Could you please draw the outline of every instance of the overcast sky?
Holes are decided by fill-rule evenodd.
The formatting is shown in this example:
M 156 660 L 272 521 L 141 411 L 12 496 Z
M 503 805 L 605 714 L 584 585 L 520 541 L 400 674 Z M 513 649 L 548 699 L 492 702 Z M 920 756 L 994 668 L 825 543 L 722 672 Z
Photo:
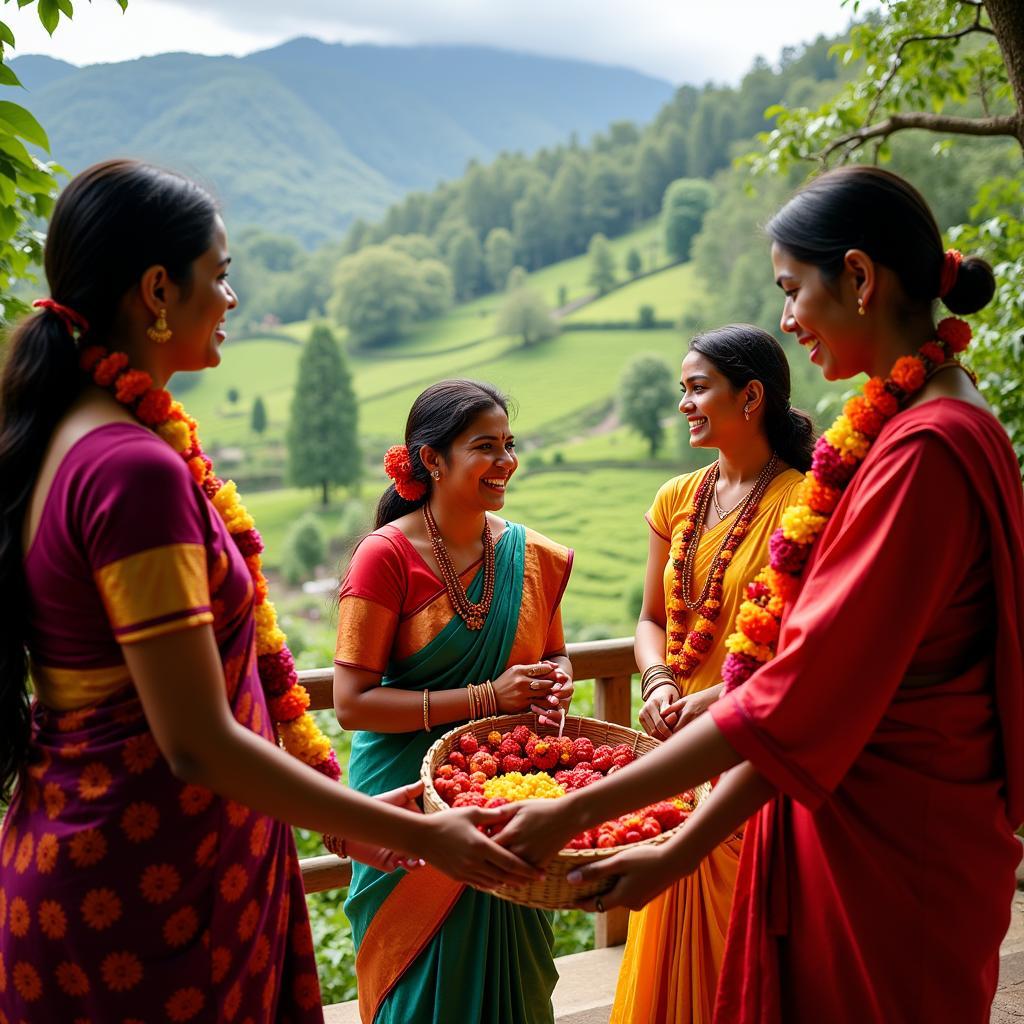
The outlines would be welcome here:
M 736 82 L 757 54 L 775 62 L 782 47 L 814 39 L 818 34 L 840 32 L 849 22 L 850 10 L 837 0 L 371 0 L 130 0 L 124 16 L 114 0 L 78 2 L 73 24 L 63 21 L 51 40 L 40 27 L 35 5 L 21 9 L 4 4 L 0 17 L 16 34 L 16 54 L 42 53 L 78 64 L 119 61 L 169 51 L 240 55 L 275 45 L 298 35 L 310 35 L 327 41 L 395 43 L 472 43 L 622 65 L 679 83 Z

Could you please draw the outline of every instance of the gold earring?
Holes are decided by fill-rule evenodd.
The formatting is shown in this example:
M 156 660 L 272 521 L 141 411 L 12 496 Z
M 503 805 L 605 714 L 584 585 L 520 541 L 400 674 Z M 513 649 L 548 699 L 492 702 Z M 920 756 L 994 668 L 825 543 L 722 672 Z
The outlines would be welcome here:
M 434 480 L 438 480 L 440 478 L 440 474 L 439 470 L 433 470 L 432 472 L 432 476 Z
M 749 405 L 745 405 L 743 411 L 745 420 L 750 421 L 750 410 Z
M 161 308 L 154 324 L 147 329 L 147 334 L 150 339 L 158 344 L 165 344 L 172 336 L 172 332 L 167 323 L 166 318 L 166 308 Z
M 864 316 L 866 311 L 863 298 L 859 297 L 857 301 L 858 309 L 858 315 Z

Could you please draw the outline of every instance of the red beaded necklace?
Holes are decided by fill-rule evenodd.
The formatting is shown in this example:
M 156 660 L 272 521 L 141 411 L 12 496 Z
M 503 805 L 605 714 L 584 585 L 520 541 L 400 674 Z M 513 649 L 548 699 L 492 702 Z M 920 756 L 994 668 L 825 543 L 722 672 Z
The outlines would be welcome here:
M 493 596 L 495 577 L 495 555 L 493 538 L 486 517 L 482 536 L 483 550 L 484 585 L 482 599 L 477 603 L 471 602 L 444 544 L 442 536 L 428 504 L 422 506 L 424 517 L 434 556 L 440 569 L 445 587 L 454 610 L 465 621 L 467 628 L 474 631 L 481 629 L 488 614 Z

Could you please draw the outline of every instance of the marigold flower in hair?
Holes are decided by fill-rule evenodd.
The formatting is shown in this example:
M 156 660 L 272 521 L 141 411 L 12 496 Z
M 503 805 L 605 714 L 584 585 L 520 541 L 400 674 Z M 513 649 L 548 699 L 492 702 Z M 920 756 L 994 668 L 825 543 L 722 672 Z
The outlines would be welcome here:
M 394 480 L 395 489 L 402 498 L 408 501 L 418 501 L 426 492 L 426 485 L 423 481 L 416 479 L 407 445 L 393 445 L 386 453 L 384 459 L 384 466 L 386 474 Z

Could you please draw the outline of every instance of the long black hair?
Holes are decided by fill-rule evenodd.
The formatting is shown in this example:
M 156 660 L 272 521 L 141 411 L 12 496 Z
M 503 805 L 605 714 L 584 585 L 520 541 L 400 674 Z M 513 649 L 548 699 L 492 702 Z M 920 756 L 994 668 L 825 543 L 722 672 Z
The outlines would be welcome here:
M 790 405 L 791 379 L 789 363 L 781 346 L 774 337 L 757 327 L 745 324 L 733 324 L 702 333 L 693 338 L 689 347 L 709 360 L 738 391 L 754 380 L 760 381 L 764 389 L 764 426 L 770 446 L 786 463 L 804 473 L 810 468 L 814 441 L 813 422 L 808 414 Z
M 917 306 L 928 305 L 939 295 L 944 259 L 942 237 L 934 217 L 921 193 L 898 175 L 874 166 L 852 165 L 832 170 L 806 183 L 767 224 L 766 231 L 772 240 L 798 260 L 818 267 L 826 281 L 835 278 L 843 268 L 845 255 L 850 249 L 861 249 L 874 260 L 895 272 L 908 299 Z M 978 256 L 963 259 L 952 287 L 941 300 L 952 313 L 969 314 L 982 309 L 994 295 L 995 281 L 990 265 Z
M 133 161 L 118 160 L 96 164 L 70 181 L 55 205 L 45 248 L 45 271 L 52 299 L 83 316 L 90 326 L 82 341 L 105 342 L 124 297 L 151 265 L 162 265 L 172 279 L 187 291 L 194 261 L 212 245 L 217 205 L 205 191 L 181 176 Z M 11 333 L 0 383 L 0 622 L 0 797 L 6 798 L 26 760 L 30 733 L 30 717 L 26 683 L 28 664 L 26 645 L 29 603 L 23 568 L 22 533 L 29 503 L 50 435 L 82 389 L 84 379 L 78 368 L 78 348 L 61 316 L 48 310 L 28 317 Z
M 443 456 L 447 455 L 456 437 L 467 429 L 476 416 L 497 407 L 508 413 L 508 398 L 490 384 L 466 379 L 449 379 L 435 383 L 422 392 L 413 403 L 405 427 L 405 440 L 414 479 L 425 485 L 425 493 L 419 500 L 409 501 L 398 494 L 394 484 L 390 485 L 380 498 L 377 507 L 374 528 L 379 528 L 422 506 L 429 499 L 432 485 L 430 474 L 422 462 L 419 452 L 422 446 L 428 446 Z

